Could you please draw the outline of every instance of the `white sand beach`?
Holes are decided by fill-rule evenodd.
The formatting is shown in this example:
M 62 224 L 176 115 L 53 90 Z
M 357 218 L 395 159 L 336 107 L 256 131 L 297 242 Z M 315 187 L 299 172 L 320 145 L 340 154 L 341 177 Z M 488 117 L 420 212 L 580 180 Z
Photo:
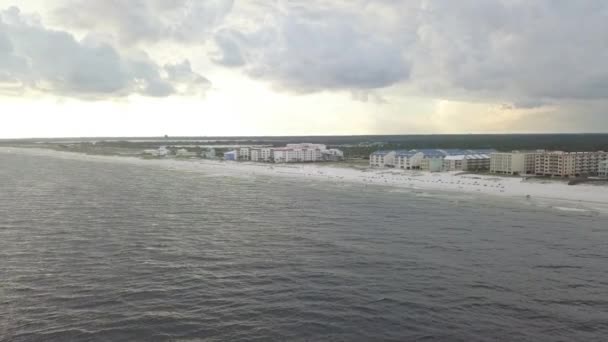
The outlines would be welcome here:
M 227 162 L 223 161 L 162 159 L 146 160 L 130 157 L 88 155 L 42 149 L 12 148 L 2 147 L 0 153 L 13 153 L 50 156 L 61 158 L 97 161 L 125 162 L 147 165 L 157 165 L 165 168 L 207 172 L 221 175 L 238 176 L 260 176 L 287 177 L 297 179 L 309 179 L 329 181 L 333 183 L 349 183 L 358 184 L 365 187 L 371 185 L 385 186 L 395 189 L 403 189 L 456 192 L 470 194 L 479 194 L 515 198 L 530 202 L 533 205 L 545 206 L 566 212 L 582 212 L 587 211 L 608 212 L 608 186 L 604 184 L 582 184 L 571 186 L 564 180 L 531 179 L 527 180 L 521 177 L 506 177 L 487 175 L 466 174 L 455 172 L 432 173 L 423 171 L 412 171 L 392 169 L 361 169 L 322 164 L 269 164 L 246 162 Z

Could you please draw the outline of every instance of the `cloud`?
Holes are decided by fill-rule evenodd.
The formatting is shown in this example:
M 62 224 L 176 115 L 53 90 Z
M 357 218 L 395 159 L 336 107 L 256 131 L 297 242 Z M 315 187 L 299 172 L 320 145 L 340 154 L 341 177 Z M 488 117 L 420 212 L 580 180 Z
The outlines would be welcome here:
M 566 1 L 499 1 L 489 2 L 467 0 L 455 2 L 427 1 L 417 23 L 418 40 L 413 51 L 415 82 L 432 92 L 444 94 L 461 94 L 473 97 L 496 99 L 505 98 L 510 101 L 525 103 L 544 101 L 552 102 L 572 99 L 599 98 L 608 96 L 608 63 L 605 58 L 608 53 L 605 33 L 608 29 L 608 3 L 601 1 L 570 2 Z
M 233 6 L 233 0 L 78 0 L 68 0 L 53 12 L 58 25 L 68 28 L 73 28 L 111 33 L 123 44 L 148 43 L 164 40 L 174 40 L 182 42 L 202 42 L 211 31 L 222 22 Z
M 30 89 L 60 95 L 94 99 L 137 94 L 160 97 L 181 93 L 180 88 L 185 88 L 190 94 L 196 86 L 204 90 L 208 82 L 205 78 L 193 72 L 188 61 L 178 65 L 159 66 L 143 52 L 122 53 L 110 45 L 99 41 L 90 36 L 79 41 L 67 32 L 47 29 L 34 17 L 23 15 L 18 8 L 14 7 L 0 12 L 0 90 L 7 94 Z
M 210 88 L 211 82 L 204 77 L 194 72 L 191 67 L 189 60 L 184 60 L 183 62 L 175 64 L 168 64 L 163 67 L 168 76 L 168 80 L 172 83 L 175 84 L 176 88 L 181 93 L 193 95 L 196 94 L 204 94 L 204 92 Z
M 601 100 L 608 98 L 608 2 L 601 0 L 573 1 L 473 0 L 451 1 L 429 0 L 400 1 L 390 0 L 279 0 L 273 2 L 220 0 L 61 0 L 59 7 L 50 13 L 62 31 L 42 30 L 67 35 L 77 45 L 67 50 L 89 51 L 85 61 L 100 58 L 99 64 L 110 72 L 79 78 L 88 86 L 92 77 L 103 90 L 130 89 L 133 65 L 128 51 L 134 46 L 164 56 L 170 55 L 161 42 L 180 47 L 181 58 L 192 60 L 198 65 L 211 65 L 239 70 L 248 77 L 270 83 L 275 89 L 295 93 L 344 91 L 353 94 L 354 99 L 365 100 L 369 91 L 381 96 L 409 96 L 469 102 L 506 104 L 515 108 L 537 108 L 575 101 Z M 5 72 L 29 66 L 29 56 L 23 56 L 23 46 L 5 32 L 0 39 L 0 64 L 4 70 L 0 78 L 14 81 L 16 75 Z M 148 86 L 141 86 L 139 91 L 153 95 L 168 94 L 177 89 L 193 89 L 170 80 L 169 70 L 146 59 L 153 67 L 146 69 Z M 105 44 L 74 40 L 69 32 L 82 35 L 103 34 L 113 38 Z M 207 84 L 191 77 L 192 84 Z M 112 78 L 112 72 L 128 76 Z M 35 23 L 29 23 L 29 27 L 40 27 Z
M 400 84 L 410 95 L 422 95 L 434 98 L 452 98 L 460 100 L 506 102 L 525 107 L 582 99 L 600 99 L 608 97 L 608 37 L 608 2 L 601 0 L 577 1 L 523 1 L 519 0 L 487 1 L 472 0 L 454 1 L 421 0 L 404 2 L 391 0 L 309 1 L 280 1 L 273 8 L 261 7 L 265 14 L 257 25 L 237 28 L 227 24 L 213 36 L 219 53 L 212 56 L 217 64 L 232 67 L 241 67 L 246 74 L 254 78 L 270 81 L 278 88 L 301 92 L 332 90 L 377 89 Z
M 241 51 L 241 47 L 238 45 L 245 43 L 246 38 L 238 32 L 230 30 L 221 30 L 214 35 L 215 44 L 219 47 L 219 51 L 211 55 L 214 62 L 223 66 L 230 67 L 235 67 L 242 66 L 246 63 Z
M 326 90 L 350 90 L 383 88 L 408 79 L 410 66 L 399 45 L 394 44 L 393 40 L 373 30 L 364 13 L 349 10 L 335 11 L 331 8 L 308 6 L 302 6 L 303 2 L 283 2 L 284 7 L 276 7 L 264 24 L 248 32 L 227 28 L 216 33 L 215 38 L 220 57 L 213 60 L 218 64 L 232 67 L 243 66 L 246 73 L 253 78 L 272 81 L 278 88 L 304 93 Z

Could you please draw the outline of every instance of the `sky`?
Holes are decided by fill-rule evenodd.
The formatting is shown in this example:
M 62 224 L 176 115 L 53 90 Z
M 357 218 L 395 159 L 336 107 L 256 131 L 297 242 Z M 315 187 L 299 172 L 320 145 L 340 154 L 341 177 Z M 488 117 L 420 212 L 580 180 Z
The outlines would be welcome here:
M 0 138 L 38 137 L 139 136 L 314 135 L 387 134 L 608 132 L 608 2 L 604 0 L 467 0 L 451 1 L 427 0 L 7 0 L 0 0 Z

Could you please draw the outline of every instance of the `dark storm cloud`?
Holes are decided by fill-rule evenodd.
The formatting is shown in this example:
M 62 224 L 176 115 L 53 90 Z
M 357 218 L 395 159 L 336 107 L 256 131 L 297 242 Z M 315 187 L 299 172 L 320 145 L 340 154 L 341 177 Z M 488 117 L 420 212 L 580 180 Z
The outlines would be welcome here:
M 143 53 L 131 56 L 121 53 L 110 45 L 98 42 L 90 37 L 79 41 L 67 32 L 47 29 L 34 18 L 23 15 L 17 7 L 0 12 L 0 91 L 9 89 L 12 93 L 19 90 L 32 89 L 62 95 L 86 98 L 104 98 L 114 96 L 124 96 L 137 93 L 148 96 L 166 96 L 177 93 L 181 87 L 189 88 L 207 82 L 203 77 L 192 72 L 189 63 L 183 65 L 180 78 L 174 77 L 173 66 L 161 67 Z

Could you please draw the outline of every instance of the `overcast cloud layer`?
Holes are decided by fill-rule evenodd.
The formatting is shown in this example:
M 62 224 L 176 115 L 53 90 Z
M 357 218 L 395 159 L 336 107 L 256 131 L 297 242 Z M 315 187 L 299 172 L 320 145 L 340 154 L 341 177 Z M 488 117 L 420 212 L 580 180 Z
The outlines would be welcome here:
M 30 88 L 67 96 L 107 98 L 132 94 L 159 96 L 204 92 L 210 85 L 206 78 L 193 71 L 192 66 L 207 65 L 238 71 L 250 78 L 270 83 L 276 90 L 298 94 L 326 91 L 346 91 L 358 94 L 395 88 L 409 95 L 465 101 L 484 101 L 502 103 L 511 108 L 531 108 L 573 101 L 604 101 L 608 96 L 608 2 L 601 0 L 572 1 L 528 0 L 395 1 L 391 0 L 296 0 L 269 2 L 263 1 L 197 0 L 63 0 L 39 18 L 16 8 L 5 9 L 0 16 L 0 91 L 7 93 Z M 169 44 L 182 47 L 183 54 L 173 58 L 186 61 L 173 66 L 150 58 Z

